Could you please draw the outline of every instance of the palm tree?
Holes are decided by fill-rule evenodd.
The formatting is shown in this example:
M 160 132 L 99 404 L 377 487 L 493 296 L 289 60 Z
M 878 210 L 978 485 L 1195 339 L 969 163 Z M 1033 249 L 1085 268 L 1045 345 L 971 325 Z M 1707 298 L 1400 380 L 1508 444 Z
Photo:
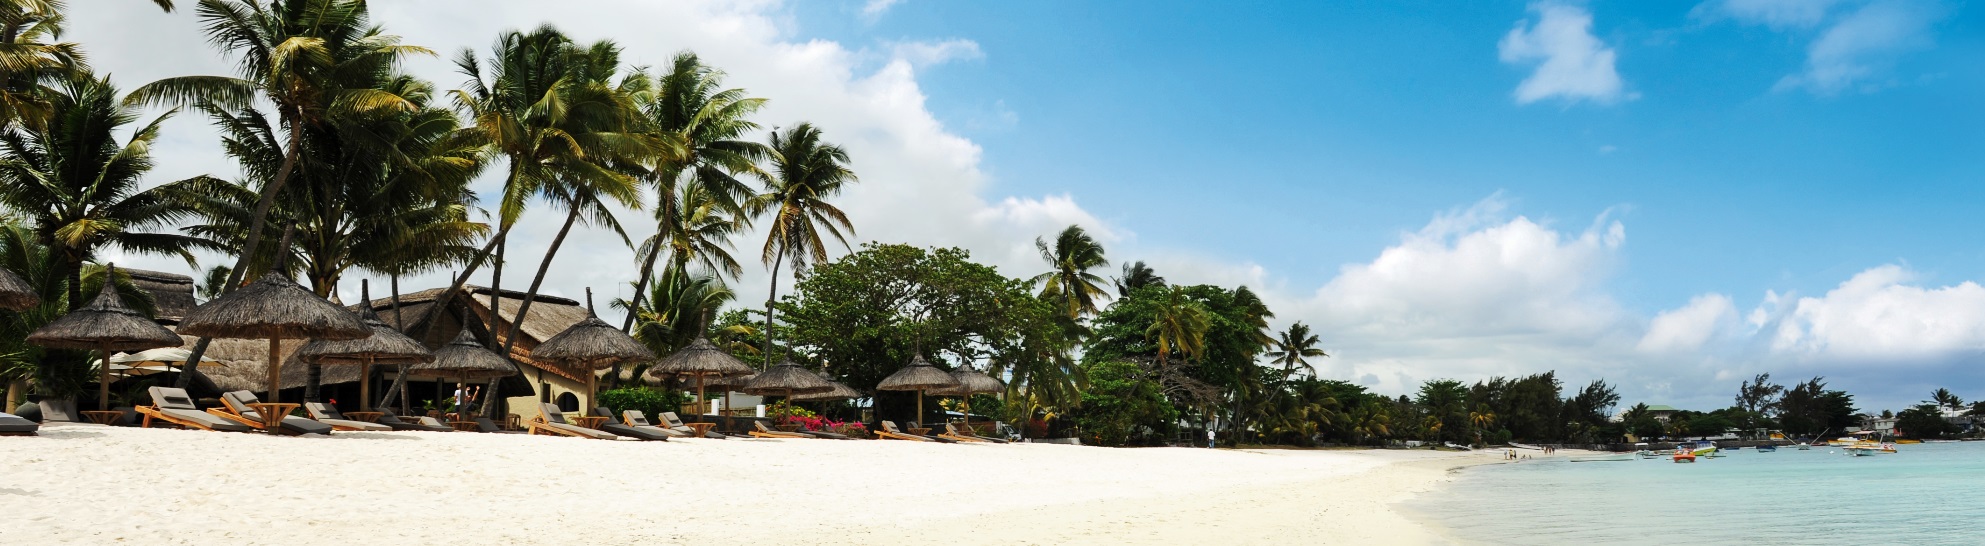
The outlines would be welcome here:
M 1174 351 L 1183 353 L 1189 357 L 1195 357 L 1201 353 L 1204 347 L 1204 337 L 1210 326 L 1210 312 L 1199 302 L 1192 299 L 1186 292 L 1184 287 L 1172 286 L 1155 305 L 1155 319 L 1145 330 L 1145 336 L 1154 343 L 1157 353 L 1156 360 L 1162 375 L 1168 368 L 1168 356 Z
M 1275 347 L 1276 339 L 1271 335 L 1272 331 L 1266 320 L 1275 316 L 1268 306 L 1250 289 L 1243 285 L 1234 290 L 1234 304 L 1243 311 L 1246 324 L 1251 327 L 1254 344 L 1253 350 L 1263 350 Z
M 67 396 L 81 392 L 85 385 L 99 380 L 91 361 L 82 352 L 44 349 L 25 342 L 27 335 L 65 314 L 69 308 L 69 283 L 81 282 L 85 293 L 95 293 L 106 281 L 107 266 L 88 265 L 79 277 L 73 279 L 61 270 L 59 255 L 39 241 L 39 234 L 30 227 L 0 221 L 0 267 L 16 273 L 42 297 L 40 306 L 18 311 L 0 310 L 0 382 L 6 383 L 10 403 L 30 383 L 42 393 Z M 119 274 L 112 282 L 125 303 L 135 311 L 149 316 L 155 312 L 151 295 L 133 284 L 127 275 Z
M 666 355 L 686 346 L 704 333 L 722 307 L 735 299 L 736 295 L 717 275 L 706 273 L 691 273 L 672 265 L 649 285 L 650 292 L 646 299 L 651 305 L 629 312 L 639 317 L 632 335 L 650 348 L 655 354 Z M 635 303 L 631 300 L 615 299 L 610 306 L 628 311 Z
M 39 129 L 21 124 L 0 134 L 0 148 L 6 152 L 0 163 L 0 206 L 26 220 L 57 260 L 57 270 L 67 281 L 67 301 L 72 308 L 83 304 L 81 277 L 84 263 L 105 247 L 131 252 L 181 257 L 193 265 L 192 249 L 220 249 L 208 240 L 183 235 L 159 232 L 190 213 L 177 199 L 203 177 L 143 189 L 143 178 L 153 165 L 149 150 L 167 113 L 137 127 L 126 142 L 117 142 L 116 133 L 137 121 L 138 109 L 123 105 L 110 81 L 84 74 L 62 81 L 43 100 L 49 116 Z
M 1482 444 L 1482 432 L 1494 424 L 1497 417 L 1486 404 L 1477 404 L 1476 408 L 1468 414 L 1469 423 L 1475 432 L 1476 444 Z
M 673 58 L 669 72 L 657 78 L 653 91 L 640 96 L 641 110 L 656 130 L 683 144 L 683 155 L 662 160 L 652 172 L 658 200 L 654 212 L 658 227 L 656 235 L 641 247 L 642 264 L 634 293 L 633 308 L 639 308 L 646 284 L 662 252 L 667 250 L 676 264 L 695 262 L 734 278 L 742 271 L 724 242 L 741 225 L 741 201 L 749 197 L 750 189 L 735 177 L 737 173 L 759 173 L 756 161 L 766 155 L 766 146 L 742 138 L 760 126 L 746 119 L 764 105 L 766 99 L 746 97 L 743 89 L 721 87 L 724 73 L 701 63 L 695 53 L 681 52 Z M 631 327 L 634 315 L 630 313 L 622 330 Z
M 1941 408 L 1955 411 L 1964 409 L 1965 405 L 1964 401 L 1946 388 L 1939 388 L 1933 394 L 1931 401 Z
M 847 248 L 846 237 L 854 234 L 854 228 L 841 210 L 826 201 L 840 193 L 847 185 L 857 182 L 858 178 L 846 165 L 850 159 L 844 150 L 821 139 L 821 130 L 803 122 L 791 128 L 771 135 L 767 156 L 771 169 L 752 172 L 764 183 L 765 191 L 747 201 L 743 208 L 750 217 L 769 217 L 766 240 L 760 258 L 771 270 L 770 292 L 766 304 L 765 338 L 762 356 L 770 364 L 777 283 L 779 270 L 787 261 L 796 274 L 805 270 L 807 264 L 826 260 L 826 244 L 821 235 L 823 231 Z
M 1045 239 L 1037 238 L 1036 245 L 1041 257 L 1050 267 L 1049 271 L 1033 277 L 1030 282 L 1042 285 L 1040 297 L 1057 303 L 1068 318 L 1073 319 L 1097 312 L 1097 299 L 1108 295 L 1102 286 L 1106 281 L 1088 270 L 1109 265 L 1103 247 L 1078 225 L 1070 225 L 1059 233 L 1052 247 Z
M 1390 436 L 1390 415 L 1384 403 L 1377 399 L 1370 399 L 1350 409 L 1345 417 L 1350 433 L 1361 444 L 1370 438 Z
M 1166 282 L 1164 278 L 1156 274 L 1154 270 L 1141 261 L 1123 265 L 1121 276 L 1115 279 L 1115 284 L 1120 298 L 1128 298 L 1130 294 L 1138 289 L 1150 286 L 1165 286 Z
M 1308 326 L 1299 321 L 1286 328 L 1267 355 L 1275 362 L 1282 365 L 1284 379 L 1292 378 L 1297 367 L 1307 370 L 1313 378 L 1316 374 L 1316 369 L 1306 360 L 1311 357 L 1330 357 L 1325 351 L 1316 347 L 1319 342 L 1318 336 L 1311 334 Z
M 86 69 L 79 46 L 71 42 L 47 42 L 61 35 L 63 3 L 59 0 L 0 0 L 0 128 L 20 123 L 36 129 L 46 121 L 50 107 L 44 99 L 44 81 L 65 79 L 69 73 Z

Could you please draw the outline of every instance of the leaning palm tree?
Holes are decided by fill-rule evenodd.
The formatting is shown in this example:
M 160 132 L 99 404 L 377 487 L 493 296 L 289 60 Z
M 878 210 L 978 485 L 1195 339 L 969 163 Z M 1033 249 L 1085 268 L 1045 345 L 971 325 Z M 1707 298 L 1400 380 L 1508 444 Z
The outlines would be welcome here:
M 1042 285 L 1040 297 L 1057 302 L 1066 316 L 1072 319 L 1096 313 L 1098 299 L 1108 297 L 1103 287 L 1105 279 L 1088 270 L 1109 265 L 1102 246 L 1077 225 L 1071 225 L 1060 232 L 1051 246 L 1045 239 L 1037 238 L 1036 245 L 1041 257 L 1050 267 L 1049 271 L 1033 277 L 1030 282 Z
M 766 155 L 766 146 L 743 138 L 760 127 L 747 118 L 762 107 L 766 99 L 747 97 L 743 89 L 722 87 L 723 72 L 703 64 L 693 52 L 682 52 L 673 57 L 669 71 L 656 79 L 653 89 L 638 96 L 642 111 L 654 130 L 682 143 L 682 154 L 659 161 L 651 173 L 657 199 L 653 212 L 657 223 L 657 235 L 640 249 L 642 263 L 635 288 L 633 306 L 639 308 L 645 287 L 662 252 L 667 251 L 676 265 L 694 262 L 734 278 L 742 272 L 722 241 L 741 225 L 741 202 L 750 196 L 750 189 L 736 177 L 740 174 L 760 172 L 755 162 Z M 629 314 L 623 330 L 631 326 L 634 314 Z
M 1171 286 L 1155 304 L 1153 322 L 1146 327 L 1145 337 L 1154 343 L 1156 351 L 1156 361 L 1161 372 L 1168 369 L 1168 356 L 1175 351 L 1194 358 L 1203 351 L 1205 336 L 1210 326 L 1210 312 L 1199 302 L 1191 298 L 1183 286 Z
M 648 305 L 629 313 L 636 315 L 638 319 L 632 335 L 658 355 L 673 353 L 703 335 L 722 307 L 735 299 L 736 295 L 717 275 L 706 273 L 692 273 L 672 265 L 649 284 Z M 612 307 L 624 310 L 632 309 L 633 301 L 617 299 L 610 303 Z
M 1242 311 L 1246 326 L 1250 327 L 1253 344 L 1252 349 L 1256 351 L 1269 349 L 1275 346 L 1276 341 L 1266 320 L 1275 316 L 1268 306 L 1250 289 L 1243 285 L 1234 290 L 1234 304 Z
M 79 46 L 72 42 L 50 42 L 62 33 L 64 4 L 59 0 L 0 0 L 0 127 L 21 123 L 36 129 L 47 119 L 49 105 L 43 98 L 44 82 L 64 79 L 69 73 L 86 69 Z
M 803 271 L 808 264 L 826 260 L 826 244 L 821 236 L 823 231 L 847 248 L 846 236 L 854 234 L 854 228 L 841 210 L 826 201 L 859 178 L 847 167 L 848 155 L 838 146 L 824 142 L 818 129 L 804 122 L 789 129 L 771 134 L 768 156 L 771 169 L 752 172 L 765 184 L 765 191 L 747 201 L 743 209 L 752 217 L 768 217 L 766 240 L 760 257 L 771 269 L 770 290 L 766 304 L 765 339 L 762 353 L 768 365 L 771 360 L 774 311 L 779 273 L 782 265 L 788 265 L 797 273 Z
M 1959 396 L 1953 393 L 1946 388 L 1938 388 L 1933 394 L 1931 401 L 1937 405 L 1940 409 L 1957 410 L 1964 409 L 1965 403 Z
M 1298 321 L 1279 334 L 1279 338 L 1271 351 L 1266 354 L 1274 362 L 1282 365 L 1284 380 L 1291 378 L 1299 367 L 1307 371 L 1313 378 L 1316 374 L 1316 370 L 1306 359 L 1313 357 L 1330 357 L 1325 351 L 1316 347 L 1320 340 L 1316 335 L 1311 334 L 1308 326 Z
M 1120 298 L 1128 298 L 1132 292 L 1145 287 L 1152 286 L 1164 287 L 1167 282 L 1143 261 L 1136 262 L 1124 264 L 1121 275 L 1113 280 Z
M 145 188 L 144 177 L 154 165 L 149 150 L 169 112 L 135 128 L 126 142 L 118 142 L 116 134 L 138 121 L 138 109 L 124 105 L 111 82 L 84 73 L 58 83 L 52 93 L 43 94 L 49 117 L 39 127 L 18 125 L 0 134 L 0 207 L 24 219 L 57 259 L 57 269 L 67 281 L 67 300 L 71 308 L 83 305 L 81 276 L 84 266 L 100 249 L 113 248 L 126 252 L 182 257 L 192 267 L 192 249 L 222 250 L 204 238 L 161 232 L 192 212 L 181 204 L 179 196 L 206 179 L 202 177 Z

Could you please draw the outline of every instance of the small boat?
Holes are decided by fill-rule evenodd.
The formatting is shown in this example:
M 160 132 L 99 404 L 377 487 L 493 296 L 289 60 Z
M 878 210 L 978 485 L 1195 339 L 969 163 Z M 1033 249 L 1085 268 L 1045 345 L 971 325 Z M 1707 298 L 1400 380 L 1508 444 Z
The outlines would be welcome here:
M 1613 453 L 1573 456 L 1569 458 L 1569 462 L 1619 462 L 1635 460 L 1635 453 L 1631 452 L 1617 452 Z
M 1755 450 L 1759 452 L 1776 452 L 1777 446 L 1773 444 L 1765 444 L 1756 447 Z
M 1805 442 L 1797 443 L 1796 450 L 1803 451 L 1810 450 L 1810 444 Z
M 1672 456 L 1672 461 L 1676 463 L 1684 463 L 1682 462 L 1692 463 L 1696 462 L 1697 457 L 1693 450 L 1683 447 L 1678 447 Z
M 1634 454 L 1642 459 L 1652 459 L 1661 457 L 1664 455 L 1649 448 L 1649 444 L 1644 442 L 1639 442 L 1634 444 L 1635 450 Z
M 1880 453 L 1879 448 L 1872 446 L 1862 446 L 1859 445 L 1842 448 L 1844 452 L 1854 457 L 1872 456 Z

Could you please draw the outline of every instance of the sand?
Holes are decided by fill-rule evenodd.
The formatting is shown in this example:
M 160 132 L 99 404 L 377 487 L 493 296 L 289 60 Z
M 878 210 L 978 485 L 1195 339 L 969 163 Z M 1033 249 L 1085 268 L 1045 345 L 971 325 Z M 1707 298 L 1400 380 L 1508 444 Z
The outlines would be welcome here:
M 1365 450 L 1293 450 L 1119 449 L 1058 445 L 948 445 L 885 441 L 690 439 L 662 443 L 463 433 L 337 433 L 329 438 L 51 424 L 37 437 L 0 437 L 0 544 L 732 544 L 773 542 L 803 544 L 1212 544 L 1440 544 L 1441 538 L 1393 511 L 1389 505 L 1445 481 L 1451 467 L 1500 462 L 1496 453 Z

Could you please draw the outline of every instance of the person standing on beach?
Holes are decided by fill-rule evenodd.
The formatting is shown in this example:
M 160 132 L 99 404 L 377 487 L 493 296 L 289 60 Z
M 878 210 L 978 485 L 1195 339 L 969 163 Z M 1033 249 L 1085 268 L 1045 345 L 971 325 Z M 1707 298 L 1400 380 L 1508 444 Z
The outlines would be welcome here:
M 1215 442 L 1216 434 L 1214 429 L 1210 425 L 1207 429 L 1208 446 L 1209 450 L 1215 448 Z
M 457 416 L 467 415 L 470 410 L 469 406 L 475 400 L 477 391 L 481 387 L 468 387 L 463 384 L 458 382 L 455 394 L 455 405 Z

